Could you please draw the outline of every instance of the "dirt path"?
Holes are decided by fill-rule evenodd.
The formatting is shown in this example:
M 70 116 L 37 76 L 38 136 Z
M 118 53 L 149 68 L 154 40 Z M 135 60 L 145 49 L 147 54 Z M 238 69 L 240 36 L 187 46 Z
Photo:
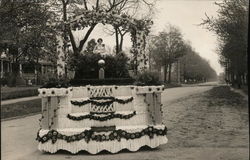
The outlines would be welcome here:
M 134 153 L 123 151 L 118 154 L 101 153 L 97 155 L 90 155 L 85 152 L 80 152 L 80 154 L 72 155 L 66 152 L 60 152 L 56 154 L 44 154 L 37 150 L 37 143 L 34 139 L 38 128 L 38 119 L 41 116 L 33 116 L 11 121 L 2 122 L 2 159 L 7 160 L 47 160 L 51 159 L 56 160 L 68 159 L 77 160 L 117 160 L 156 160 L 160 159 L 177 160 L 248 160 L 248 153 L 249 131 L 247 103 L 231 92 L 229 95 L 223 93 L 228 90 L 222 92 L 222 96 L 216 93 L 219 91 L 210 90 L 213 86 L 204 86 L 200 87 L 184 87 L 168 89 L 164 91 L 162 99 L 164 107 L 164 122 L 168 128 L 168 136 L 169 142 L 165 145 L 160 146 L 156 149 L 150 149 L 144 148 L 139 151 Z M 224 95 L 228 96 L 225 99 Z

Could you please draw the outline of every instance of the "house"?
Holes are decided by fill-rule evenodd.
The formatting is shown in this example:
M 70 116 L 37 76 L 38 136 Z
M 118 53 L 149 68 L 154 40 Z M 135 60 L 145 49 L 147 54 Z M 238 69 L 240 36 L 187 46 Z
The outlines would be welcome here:
M 57 76 L 57 65 L 52 63 L 45 60 L 39 60 L 38 65 L 34 63 L 28 62 L 27 60 L 23 60 L 18 62 L 20 63 L 18 64 L 20 76 L 25 82 L 26 85 L 39 85 L 43 84 L 51 78 L 56 78 Z M 1 63 L 0 67 L 1 75 L 0 73 L 1 79 L 7 79 L 13 74 L 18 74 L 13 72 L 14 64 L 10 57 L 7 56 L 6 52 L 1 52 L 1 58 L 0 56 Z

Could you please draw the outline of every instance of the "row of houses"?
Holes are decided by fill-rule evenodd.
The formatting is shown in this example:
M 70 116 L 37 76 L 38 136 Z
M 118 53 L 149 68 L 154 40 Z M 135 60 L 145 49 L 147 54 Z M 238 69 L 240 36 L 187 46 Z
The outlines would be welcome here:
M 16 67 L 16 65 L 18 65 L 17 67 L 19 67 L 19 73 L 20 77 L 24 80 L 24 84 L 22 85 L 40 85 L 44 83 L 50 79 L 51 78 L 56 78 L 57 76 L 57 65 L 54 64 L 50 62 L 46 62 L 45 60 L 39 60 L 38 64 L 32 63 L 25 61 L 19 61 L 19 63 L 15 65 L 12 61 L 3 51 L 0 58 L 1 62 L 0 68 L 1 74 L 0 72 L 2 86 L 3 85 L 7 85 L 8 80 L 10 80 L 10 77 L 18 73 L 14 73 L 14 67 Z

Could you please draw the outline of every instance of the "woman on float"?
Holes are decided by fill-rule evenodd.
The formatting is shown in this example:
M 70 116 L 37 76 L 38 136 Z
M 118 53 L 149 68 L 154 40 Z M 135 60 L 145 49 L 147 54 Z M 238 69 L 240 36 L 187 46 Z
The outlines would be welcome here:
M 95 47 L 94 48 L 93 53 L 98 54 L 98 53 L 102 55 L 106 55 L 107 53 L 105 46 L 105 44 L 103 44 L 103 39 L 101 38 L 100 37 L 97 41 L 97 43 Z

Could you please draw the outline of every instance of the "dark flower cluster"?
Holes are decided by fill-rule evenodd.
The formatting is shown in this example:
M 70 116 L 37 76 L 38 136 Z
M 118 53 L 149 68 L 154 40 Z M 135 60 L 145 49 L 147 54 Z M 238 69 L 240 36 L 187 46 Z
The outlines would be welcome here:
M 111 113 L 108 115 L 103 117 L 92 115 L 94 114 L 90 114 L 82 116 L 78 116 L 78 117 L 70 115 L 69 113 L 67 116 L 68 118 L 75 121 L 79 121 L 85 119 L 95 120 L 100 121 L 105 121 L 110 120 L 115 118 L 124 119 L 128 119 L 134 116 L 135 114 L 136 116 L 136 111 L 133 112 L 133 113 L 125 115 L 121 114 L 117 114 Z
M 133 97 L 131 97 L 125 100 L 120 99 L 113 97 L 93 97 L 89 99 L 84 101 L 71 101 L 71 104 L 79 106 L 85 105 L 89 103 L 93 104 L 97 106 L 106 106 L 111 104 L 115 102 L 118 102 L 120 104 L 125 104 L 133 101 Z M 106 100 L 108 101 L 101 102 L 95 101 L 98 100 Z
M 115 140 L 120 141 L 122 137 L 123 138 L 127 140 L 132 139 L 137 139 L 142 137 L 143 136 L 148 136 L 151 138 L 153 138 L 155 136 L 164 136 L 167 134 L 167 130 L 166 126 L 164 129 L 157 129 L 151 126 L 148 127 L 139 132 L 130 133 L 124 130 L 120 130 L 122 129 L 112 131 L 109 135 L 101 134 L 97 135 L 92 129 L 88 130 L 86 130 L 78 134 L 73 135 L 69 136 L 58 133 L 56 130 L 50 130 L 48 133 L 41 137 L 40 137 L 38 133 L 37 136 L 36 140 L 42 143 L 44 143 L 50 140 L 51 140 L 53 144 L 59 139 L 67 141 L 68 143 L 82 140 L 83 139 L 88 143 L 90 140 L 99 142 L 106 141 L 111 141 Z

